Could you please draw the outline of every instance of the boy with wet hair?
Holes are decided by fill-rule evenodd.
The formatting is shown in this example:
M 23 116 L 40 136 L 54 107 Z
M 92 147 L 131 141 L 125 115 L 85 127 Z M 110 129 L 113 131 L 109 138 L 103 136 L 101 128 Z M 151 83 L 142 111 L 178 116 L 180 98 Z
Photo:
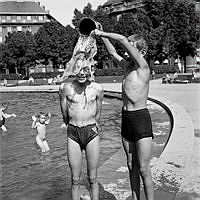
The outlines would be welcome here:
M 122 122 L 121 129 L 122 141 L 123 145 L 127 158 L 127 163 L 129 170 L 132 193 L 133 200 L 140 200 L 140 175 L 144 185 L 144 189 L 145 195 L 147 200 L 153 200 L 154 198 L 153 185 L 150 168 L 150 162 L 152 147 L 152 140 L 153 136 L 152 129 L 152 124 L 149 112 L 147 108 L 147 100 L 149 88 L 150 69 L 144 57 L 147 51 L 147 46 L 145 40 L 139 35 L 133 35 L 127 38 L 121 34 L 104 32 L 101 25 L 100 30 L 96 29 L 90 34 L 101 37 L 109 53 L 112 57 L 121 67 L 125 69 L 125 74 L 122 83 L 122 98 L 123 102 L 122 113 Z M 117 52 L 112 43 L 108 40 L 111 39 L 117 41 L 123 46 L 125 50 L 128 55 L 127 59 L 122 58 Z
M 6 111 L 8 107 L 8 103 L 2 103 L 0 109 L 0 127 L 3 132 L 7 132 L 7 128 L 5 126 L 5 119 L 12 117 L 16 117 L 17 116 L 13 113 L 14 114 L 8 114 L 4 112 Z
M 100 120 L 100 116 L 101 112 L 103 96 L 103 88 L 99 84 L 92 81 L 91 78 L 91 69 L 90 62 L 86 58 L 82 58 L 76 61 L 75 65 L 79 70 L 72 82 L 68 82 L 61 84 L 59 91 L 60 100 L 60 104 L 64 122 L 67 127 L 67 152 L 68 160 L 71 172 L 72 182 L 71 190 L 72 200 L 80 200 L 80 196 L 79 192 L 81 175 L 82 163 L 82 152 L 85 151 L 87 162 L 87 166 L 88 178 L 90 186 L 90 194 L 91 200 L 99 200 L 99 188 L 97 176 L 97 171 L 99 160 L 100 143 L 99 130 L 98 124 Z
M 37 132 L 36 141 L 37 144 L 40 148 L 42 153 L 48 152 L 50 149 L 46 140 L 46 124 L 47 126 L 50 122 L 51 115 L 50 113 L 46 114 L 43 112 L 41 112 L 35 116 L 32 116 L 33 121 L 32 123 L 32 127 L 34 130 L 35 128 Z M 48 120 L 47 118 L 48 116 Z

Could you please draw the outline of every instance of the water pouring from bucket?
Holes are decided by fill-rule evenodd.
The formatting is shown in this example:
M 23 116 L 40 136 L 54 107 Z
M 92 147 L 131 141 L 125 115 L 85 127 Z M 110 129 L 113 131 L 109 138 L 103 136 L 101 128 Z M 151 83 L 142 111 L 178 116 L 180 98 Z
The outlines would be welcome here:
M 76 75 L 84 65 L 84 63 L 88 63 L 90 69 L 91 77 L 93 77 L 94 71 L 93 67 L 97 62 L 93 59 L 97 52 L 96 40 L 92 35 L 91 37 L 90 33 L 97 28 L 97 23 L 93 20 L 91 18 L 85 17 L 80 20 L 79 25 L 79 37 L 75 47 L 74 48 L 72 58 L 67 62 L 65 70 L 61 78 L 61 82 L 67 79 L 70 75 Z M 80 64 L 82 61 L 83 65 Z M 77 62 L 79 63 L 77 66 Z

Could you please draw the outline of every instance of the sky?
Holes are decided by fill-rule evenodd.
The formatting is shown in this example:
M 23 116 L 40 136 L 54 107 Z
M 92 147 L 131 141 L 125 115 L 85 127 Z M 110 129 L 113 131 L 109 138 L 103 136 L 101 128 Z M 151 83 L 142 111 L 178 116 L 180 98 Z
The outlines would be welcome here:
M 84 7 L 89 3 L 91 4 L 93 9 L 95 10 L 99 5 L 103 5 L 108 0 L 34 0 L 41 3 L 40 4 L 41 6 L 45 6 L 45 10 L 49 10 L 51 15 L 63 25 L 65 26 L 69 24 L 72 25 L 71 20 L 73 19 L 74 13 L 74 9 L 76 8 L 82 12 Z

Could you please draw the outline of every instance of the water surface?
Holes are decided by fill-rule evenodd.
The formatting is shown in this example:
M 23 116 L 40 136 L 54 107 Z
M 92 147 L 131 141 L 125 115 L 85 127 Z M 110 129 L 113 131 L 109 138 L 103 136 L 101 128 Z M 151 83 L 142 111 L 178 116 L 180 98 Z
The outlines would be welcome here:
M 60 199 L 63 194 L 69 193 L 70 189 L 70 173 L 66 155 L 66 134 L 64 130 L 60 128 L 62 122 L 62 118 L 59 105 L 58 93 L 3 93 L 1 96 L 1 102 L 9 102 L 9 107 L 6 113 L 13 113 L 17 114 L 17 118 L 11 118 L 6 120 L 6 124 L 8 131 L 6 135 L 0 135 L 1 143 L 1 166 L 0 170 L 2 175 L 1 180 L 1 200 L 54 200 Z M 100 125 L 101 145 L 100 166 L 102 164 L 121 148 L 120 128 L 121 108 L 121 100 L 104 98 L 102 114 Z M 170 125 L 169 118 L 164 109 L 154 103 L 148 102 L 148 106 L 151 116 L 153 125 L 153 129 L 155 137 L 153 141 L 153 157 L 157 157 L 161 154 L 170 132 Z M 51 150 L 49 156 L 41 156 L 35 142 L 35 138 L 36 134 L 35 130 L 31 129 L 32 120 L 31 116 L 41 111 L 46 112 L 51 112 L 52 115 L 50 124 L 47 127 L 47 140 Z M 86 181 L 86 164 L 83 160 L 83 181 Z

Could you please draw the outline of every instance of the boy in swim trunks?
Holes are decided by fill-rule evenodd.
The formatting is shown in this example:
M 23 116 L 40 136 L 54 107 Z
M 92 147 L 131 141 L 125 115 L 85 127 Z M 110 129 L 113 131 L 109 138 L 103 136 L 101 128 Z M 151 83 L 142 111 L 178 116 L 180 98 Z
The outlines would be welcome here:
M 153 136 L 151 119 L 147 107 L 147 100 L 149 88 L 149 84 L 150 70 L 148 65 L 146 61 L 143 56 L 145 55 L 147 50 L 147 46 L 145 41 L 142 36 L 138 35 L 133 35 L 127 38 L 122 35 L 114 33 L 107 33 L 103 31 L 101 26 L 99 26 L 101 30 L 95 29 L 91 34 L 101 37 L 109 53 L 118 64 L 125 69 L 125 75 L 122 82 L 122 98 L 123 102 L 122 115 L 122 125 L 121 130 L 123 146 L 127 156 L 127 164 L 129 169 L 130 179 L 132 191 L 132 195 L 134 200 L 140 200 L 140 175 L 144 185 L 144 189 L 145 195 L 147 200 L 153 200 L 154 198 L 153 186 L 150 168 L 150 162 L 152 147 L 152 140 Z M 115 40 L 119 42 L 123 46 L 128 56 L 127 60 L 123 58 L 117 54 L 116 50 L 109 40 L 110 39 Z
M 50 113 L 46 114 L 42 112 L 41 111 L 38 115 L 34 116 L 32 116 L 33 121 L 32 123 L 32 127 L 34 130 L 35 128 L 37 132 L 36 141 L 36 142 L 40 148 L 42 153 L 47 152 L 50 150 L 50 149 L 47 142 L 45 136 L 46 138 L 46 124 L 47 126 L 50 122 L 51 113 L 50 115 Z M 47 116 L 48 118 L 48 119 L 46 118 Z
M 80 196 L 79 192 L 80 182 L 82 163 L 82 151 L 84 150 L 86 154 L 87 164 L 88 179 L 90 184 L 90 195 L 92 200 L 99 200 L 99 187 L 97 177 L 97 171 L 99 159 L 100 144 L 100 140 L 98 130 L 98 125 L 100 118 L 103 96 L 103 88 L 97 83 L 91 81 L 90 67 L 90 63 L 85 60 L 81 60 L 75 64 L 79 64 L 80 71 L 77 73 L 74 81 L 61 84 L 59 92 L 60 100 L 60 104 L 63 117 L 63 120 L 67 127 L 67 153 L 69 164 L 71 171 L 72 183 L 71 192 L 72 196 L 72 200 L 80 200 Z
M 3 132 L 7 132 L 7 128 L 5 126 L 5 119 L 12 117 L 16 117 L 16 115 L 14 114 L 9 114 L 5 113 L 6 109 L 8 108 L 8 104 L 6 103 L 2 103 L 1 107 L 0 108 L 0 127 Z

